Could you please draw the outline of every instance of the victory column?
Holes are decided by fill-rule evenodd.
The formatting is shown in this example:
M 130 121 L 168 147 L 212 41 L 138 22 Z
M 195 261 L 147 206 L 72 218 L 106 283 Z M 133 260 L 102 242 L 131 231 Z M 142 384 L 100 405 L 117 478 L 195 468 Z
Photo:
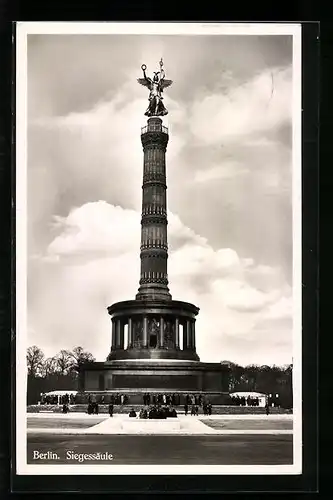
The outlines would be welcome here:
M 126 392 L 133 403 L 142 400 L 141 394 L 145 392 L 204 392 L 210 395 L 211 400 L 221 401 L 228 390 L 227 374 L 224 367 L 217 363 L 201 363 L 196 352 L 195 331 L 195 321 L 200 308 L 190 303 L 172 299 L 168 286 L 167 261 L 168 263 L 167 214 L 166 153 L 169 137 L 167 126 L 163 126 L 161 117 L 169 114 L 163 102 L 163 91 L 174 82 L 165 78 L 162 58 L 159 64 L 160 68 L 151 79 L 146 73 L 147 66 L 142 64 L 143 78 L 138 78 L 138 82 L 149 90 L 149 104 L 145 114 L 148 118 L 146 126 L 141 129 L 141 141 L 144 155 L 143 168 L 141 230 L 141 240 L 140 253 L 141 267 L 139 289 L 135 299 L 115 303 L 108 307 L 108 312 L 111 318 L 111 349 L 106 361 L 93 363 L 83 366 L 81 373 L 81 390 L 103 394 L 105 401 L 112 392 Z M 127 342 L 125 346 L 125 326 L 127 326 Z

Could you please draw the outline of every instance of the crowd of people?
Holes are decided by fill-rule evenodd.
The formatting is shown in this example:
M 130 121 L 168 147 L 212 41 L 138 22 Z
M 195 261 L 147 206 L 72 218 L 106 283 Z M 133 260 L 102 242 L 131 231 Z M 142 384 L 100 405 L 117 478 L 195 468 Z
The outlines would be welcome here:
M 237 406 L 250 406 L 254 407 L 255 406 L 259 406 L 259 399 L 258 397 L 248 396 L 247 398 L 244 396 L 237 396 L 239 395 L 231 397 L 231 403 Z
M 44 393 L 40 395 L 40 404 L 45 405 L 62 405 L 64 413 L 68 412 L 71 405 L 80 404 L 88 404 L 88 413 L 98 413 L 98 404 L 113 406 L 125 406 L 135 402 L 135 400 L 131 402 L 129 395 L 124 393 L 100 394 L 74 394 L 69 392 L 61 394 L 46 394 Z M 151 393 L 145 392 L 142 397 L 144 407 L 159 406 L 157 405 L 169 407 L 170 405 L 174 407 L 184 406 L 185 414 L 197 415 L 201 407 L 204 415 L 211 415 L 211 406 L 210 402 L 205 395 L 201 394 L 167 393 Z M 227 405 L 256 407 L 264 405 L 259 397 L 251 395 L 229 395 Z M 280 402 L 277 396 L 275 398 L 270 394 L 265 403 L 271 406 L 280 406 Z
M 112 394 L 109 396 L 109 400 L 111 405 L 125 405 L 129 402 L 129 398 L 128 395 L 124 394 L 116 393 L 117 394 Z M 101 403 L 104 403 L 105 397 L 103 396 L 101 396 Z
M 278 396 L 273 397 L 272 395 L 266 396 L 264 403 L 262 399 L 256 396 L 247 395 L 247 397 L 238 395 L 230 395 L 228 404 L 238 406 L 248 406 L 255 407 L 267 405 L 271 407 L 280 407 L 280 402 Z
M 185 401 L 184 408 L 185 415 L 191 414 L 193 416 L 199 415 L 199 409 L 201 406 L 204 415 L 212 415 L 212 406 L 210 402 L 200 394 L 186 394 L 181 396 L 180 394 L 145 393 L 142 397 L 144 406 L 139 413 L 139 418 L 159 418 L 176 417 L 177 413 L 174 407 L 182 405 L 182 400 Z M 105 396 L 101 395 L 88 394 L 85 399 L 88 414 L 99 414 L 99 404 L 108 404 L 108 414 L 113 417 L 114 405 L 125 405 L 129 403 L 129 397 L 125 394 L 117 393 Z M 41 404 L 58 405 L 62 405 L 62 409 L 63 413 L 68 413 L 70 409 L 70 405 L 74 405 L 78 403 L 76 395 L 67 393 L 62 395 L 53 395 L 41 394 Z M 132 408 L 130 417 L 136 415 L 136 411 Z
M 199 408 L 202 408 L 203 415 L 212 415 L 212 406 L 208 399 L 200 394 L 181 394 L 174 393 L 170 394 L 162 393 L 144 393 L 142 396 L 144 408 L 142 411 L 144 416 L 146 410 L 149 419 L 149 413 L 154 412 L 156 408 L 165 408 L 179 406 L 183 403 L 185 415 L 199 415 Z M 88 414 L 98 414 L 98 408 L 99 404 L 109 404 L 109 413 L 113 414 L 114 406 L 125 405 L 129 405 L 130 399 L 127 394 L 119 393 L 105 395 L 86 395 L 85 402 L 88 403 Z M 41 404 L 52 405 L 62 405 L 64 414 L 68 412 L 70 405 L 74 405 L 78 403 L 76 395 L 69 393 L 61 395 L 41 394 Z M 241 396 L 237 395 L 230 397 L 230 404 L 237 406 L 248 406 L 255 407 L 260 405 L 259 397 L 249 396 Z
M 144 406 L 139 411 L 139 418 L 146 419 L 177 417 L 176 407 L 183 405 L 185 415 L 198 416 L 200 411 L 204 415 L 212 415 L 212 405 L 205 395 L 200 394 L 156 393 L 144 393 L 142 396 Z M 99 414 L 99 404 L 108 405 L 108 413 L 112 418 L 114 411 L 114 406 L 123 406 L 129 404 L 130 399 L 127 394 L 120 393 L 116 393 L 105 395 L 87 394 L 83 396 L 84 402 L 81 395 L 76 395 L 71 393 L 59 394 L 47 394 L 43 393 L 41 397 L 40 403 L 48 405 L 62 405 L 62 412 L 67 414 L 70 410 L 70 405 L 80 404 L 87 404 L 87 414 Z M 260 406 L 260 401 L 258 397 L 249 395 L 248 396 L 235 395 L 230 396 L 228 404 L 239 406 L 247 406 L 256 407 Z M 279 402 L 277 398 L 273 399 L 271 395 L 265 400 L 265 410 L 268 415 L 270 412 L 270 406 L 279 406 Z M 132 408 L 129 414 L 130 417 L 137 417 L 137 412 Z
M 212 405 L 209 401 L 207 402 L 202 403 L 202 405 L 193 404 L 192 403 L 190 412 L 191 416 L 198 416 L 199 414 L 199 407 L 202 406 L 204 416 L 205 415 L 211 415 L 212 413 Z M 185 416 L 187 416 L 189 412 L 189 405 L 185 402 L 184 409 Z
M 66 393 L 62 395 L 45 394 L 41 394 L 40 404 L 53 405 L 68 405 L 97 403 L 99 404 L 126 405 L 130 403 L 130 398 L 127 394 L 119 393 L 114 393 L 105 395 L 77 394 Z M 144 406 L 156 405 L 177 406 L 184 404 L 191 406 L 201 406 L 209 402 L 200 394 L 184 394 L 174 393 L 170 394 L 162 393 L 144 393 L 142 397 Z
M 99 412 L 99 406 L 97 402 L 90 402 L 88 403 L 87 412 L 89 414 L 98 414 Z
M 174 407 L 170 406 L 162 406 L 159 404 L 152 405 L 146 406 L 140 409 L 139 416 L 140 419 L 158 419 L 175 418 L 177 417 L 177 413 Z M 129 413 L 129 417 L 137 417 L 137 413 L 133 407 Z
M 147 406 L 147 405 L 154 404 L 152 405 L 160 404 L 178 406 L 184 402 L 188 405 L 195 405 L 202 406 L 204 400 L 202 394 L 189 394 L 181 395 L 177 393 L 168 394 L 164 393 L 144 393 L 142 397 L 143 399 L 143 404 Z
M 115 394 L 111 394 L 106 396 L 104 395 L 100 395 L 98 396 L 89 394 L 88 397 L 88 403 L 92 402 L 96 402 L 100 404 L 106 404 L 108 403 L 112 405 L 124 405 L 128 404 L 129 400 L 129 399 L 128 395 L 124 394 L 117 393 Z
M 140 410 L 138 418 L 145 419 L 177 417 L 177 412 L 171 403 L 162 405 L 159 403 L 154 403 L 152 404 L 147 404 L 142 408 Z M 202 406 L 203 415 L 212 415 L 212 404 L 209 402 L 203 402 L 200 406 L 196 404 L 189 405 L 185 402 L 184 407 L 184 413 L 186 417 L 190 413 L 191 416 L 199 416 L 199 408 Z M 87 407 L 87 414 L 99 414 L 99 404 L 95 401 L 90 400 Z M 247 402 L 249 406 L 259 406 L 253 397 L 249 403 L 244 397 L 237 397 L 237 405 L 245 406 Z M 65 401 L 62 409 L 63 413 L 69 413 L 69 403 Z M 108 406 L 108 412 L 111 417 L 113 416 L 114 408 L 114 404 L 110 403 Z M 138 415 L 132 406 L 132 408 L 129 413 L 129 417 L 135 417 Z M 266 402 L 265 407 L 266 413 L 269 414 L 269 404 Z
M 41 396 L 40 402 L 41 404 L 52 405 L 71 405 L 76 404 L 75 394 L 69 394 L 67 393 L 63 395 L 50 394 L 46 394 L 42 393 Z
M 124 405 L 128 404 L 129 400 L 128 395 L 119 393 L 107 395 L 99 395 L 97 396 L 88 394 L 76 394 L 68 393 L 60 395 L 61 394 L 48 394 L 42 393 L 40 396 L 40 404 L 47 405 L 67 405 L 82 404 L 94 402 L 98 402 L 100 404 L 105 404 L 110 403 L 114 405 Z
M 143 419 L 166 418 L 173 417 L 177 417 L 177 413 L 175 408 L 171 404 L 167 405 L 162 405 L 158 403 L 156 404 L 146 405 L 140 409 L 139 414 L 139 418 Z M 186 417 L 189 413 L 189 409 L 191 416 L 199 416 L 199 406 L 194 404 L 190 406 L 185 402 L 184 409 L 184 413 Z M 202 404 L 203 414 L 206 415 L 212 415 L 212 406 L 210 402 Z M 137 413 L 133 406 L 129 413 L 129 417 L 137 417 Z M 111 417 L 113 415 L 109 412 Z

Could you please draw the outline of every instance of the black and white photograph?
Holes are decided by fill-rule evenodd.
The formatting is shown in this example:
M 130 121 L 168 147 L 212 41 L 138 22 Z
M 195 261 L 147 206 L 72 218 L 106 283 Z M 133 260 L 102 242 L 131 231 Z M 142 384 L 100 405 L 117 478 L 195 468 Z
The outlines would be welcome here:
M 301 93 L 301 25 L 284 23 L 87 23 L 17 22 L 16 33 L 16 469 L 17 475 L 302 474 L 302 398 Z

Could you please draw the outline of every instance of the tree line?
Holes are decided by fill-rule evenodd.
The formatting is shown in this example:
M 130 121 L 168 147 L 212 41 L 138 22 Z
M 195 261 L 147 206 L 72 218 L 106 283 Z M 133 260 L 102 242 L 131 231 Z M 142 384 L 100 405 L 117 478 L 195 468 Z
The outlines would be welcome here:
M 36 403 L 40 398 L 40 394 L 54 390 L 78 390 L 78 373 L 82 364 L 96 361 L 94 357 L 90 352 L 84 350 L 81 346 L 75 347 L 71 350 L 62 350 L 53 357 L 46 357 L 41 349 L 34 345 L 27 349 L 28 388 L 27 393 L 28 404 Z M 278 394 L 280 404 L 285 408 L 292 408 L 292 364 L 284 366 L 252 365 L 243 366 L 227 361 L 221 363 L 228 367 L 229 377 L 229 392 L 256 392 L 270 394 L 274 397 Z
M 91 353 L 85 350 L 80 346 L 75 347 L 71 350 L 61 350 L 55 355 L 51 357 L 46 357 L 43 352 L 37 345 L 28 347 L 26 356 L 28 377 L 27 384 L 27 404 L 35 404 L 40 398 L 41 393 L 49 392 L 55 390 L 78 390 L 78 375 L 81 364 L 92 362 L 96 361 Z
M 277 394 L 280 404 L 285 408 L 292 408 L 293 403 L 292 372 L 293 366 L 290 364 L 283 366 L 277 366 L 259 365 L 251 364 L 244 367 L 234 363 L 228 362 L 222 362 L 229 367 L 229 392 L 256 392 L 266 394 L 272 394 L 272 398 L 275 399 Z

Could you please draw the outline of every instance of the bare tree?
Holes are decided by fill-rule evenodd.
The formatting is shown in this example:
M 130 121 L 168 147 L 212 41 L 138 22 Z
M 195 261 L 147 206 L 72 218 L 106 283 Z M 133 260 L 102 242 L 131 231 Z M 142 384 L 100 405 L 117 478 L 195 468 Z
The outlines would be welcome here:
M 95 361 L 95 359 L 91 353 L 87 351 L 83 351 L 85 350 L 80 346 L 78 346 L 73 348 L 72 352 L 70 353 L 71 357 L 71 370 L 77 372 L 79 372 L 81 364 L 90 363 Z
M 238 391 L 245 390 L 246 379 L 245 376 L 245 368 L 237 364 L 232 364 L 230 368 L 230 374 L 229 383 L 230 391 Z
M 42 370 L 41 372 L 43 377 L 46 378 L 56 373 L 57 371 L 57 361 L 55 357 L 50 357 L 45 360 L 43 364 Z
M 71 359 L 72 359 L 70 351 L 66 350 L 62 350 L 55 356 L 54 360 L 55 359 L 56 372 L 60 374 L 60 375 L 64 375 L 69 373 L 72 363 Z
M 248 391 L 254 392 L 257 391 L 258 387 L 257 385 L 258 373 L 260 369 L 261 368 L 257 365 L 252 364 L 245 367 L 245 371 L 247 378 Z
M 34 346 L 30 346 L 27 350 L 27 354 L 26 355 L 28 374 L 34 377 L 40 375 L 43 367 L 44 358 L 44 354 L 40 348 L 35 345 Z

